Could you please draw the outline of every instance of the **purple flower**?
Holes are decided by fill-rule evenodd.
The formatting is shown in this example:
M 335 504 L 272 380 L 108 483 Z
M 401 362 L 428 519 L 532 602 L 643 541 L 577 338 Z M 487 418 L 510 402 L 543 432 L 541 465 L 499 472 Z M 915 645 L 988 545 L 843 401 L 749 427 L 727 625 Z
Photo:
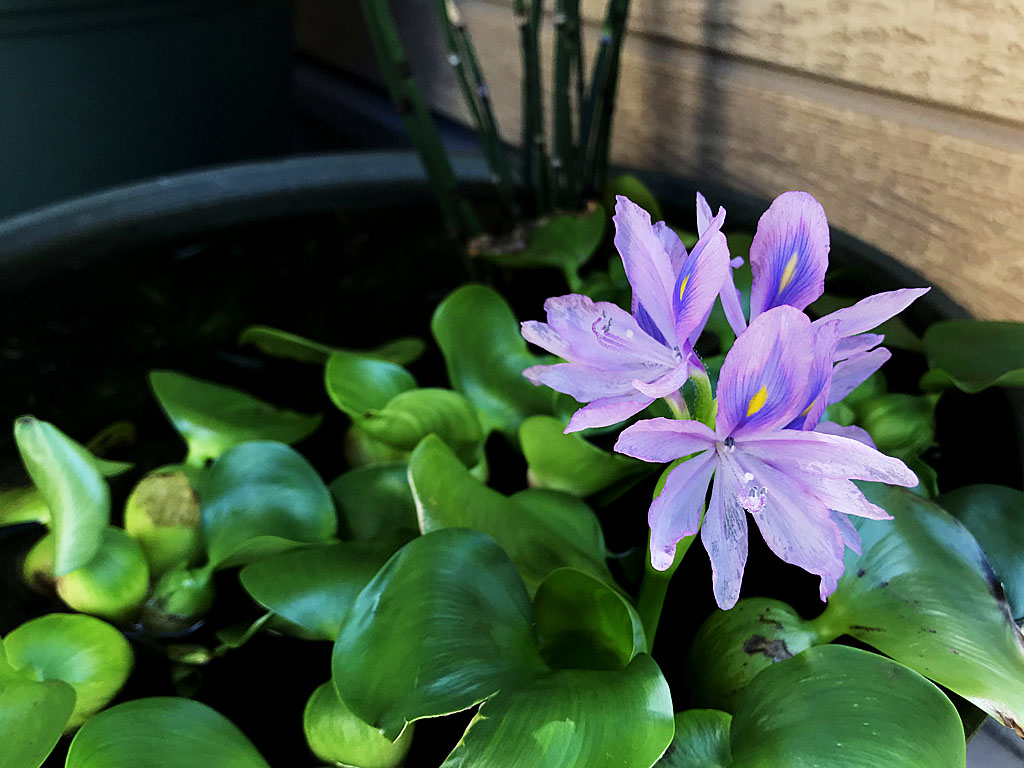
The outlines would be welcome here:
M 700 530 L 702 541 L 712 561 L 714 595 L 721 608 L 730 608 L 737 601 L 747 554 L 747 512 L 753 517 L 768 545 L 781 559 L 821 577 L 820 595 L 824 600 L 834 589 L 843 569 L 844 540 L 856 547 L 860 543 L 845 514 L 889 520 L 887 512 L 869 502 L 851 480 L 859 479 L 908 486 L 917 485 L 917 478 L 904 464 L 852 438 L 827 433 L 785 428 L 811 416 L 827 396 L 831 359 L 842 331 L 841 320 L 813 327 L 804 313 L 785 305 L 760 311 L 729 352 L 720 373 L 717 395 L 718 411 L 715 430 L 695 421 L 657 419 L 642 421 L 623 431 L 614 449 L 645 461 L 666 462 L 693 455 L 673 470 L 649 511 L 652 566 L 665 570 L 673 563 L 677 541 Z M 707 491 L 714 475 L 711 497 L 701 523 Z
M 786 305 L 802 310 L 822 295 L 830 245 L 828 225 L 824 210 L 814 197 L 805 192 L 791 191 L 778 196 L 760 219 L 750 249 L 752 280 L 750 310 L 751 321 L 770 308 Z M 897 290 L 873 295 L 850 307 L 839 310 L 816 321 L 815 326 L 838 320 L 838 343 L 832 360 L 837 363 L 833 377 L 830 403 L 838 402 L 879 368 L 891 356 L 887 349 L 877 347 L 884 339 L 883 335 L 866 333 L 897 314 L 930 288 Z M 728 284 L 722 293 L 722 302 L 728 322 L 738 336 L 746 326 L 735 288 Z
M 615 242 L 633 290 L 631 314 L 610 302 L 596 302 L 577 293 L 546 300 L 547 322 L 529 321 L 522 323 L 523 338 L 568 361 L 564 363 L 529 367 L 522 373 L 535 384 L 548 386 L 589 405 L 575 412 L 565 432 L 615 424 L 639 412 L 660 397 L 679 398 L 678 391 L 689 376 L 691 366 L 701 365 L 693 352 L 693 343 L 702 329 L 730 265 L 726 240 L 720 231 L 725 215 L 723 208 L 707 226 L 689 255 L 676 234 L 663 222 L 652 225 L 648 212 L 619 195 L 613 220 L 616 228 Z

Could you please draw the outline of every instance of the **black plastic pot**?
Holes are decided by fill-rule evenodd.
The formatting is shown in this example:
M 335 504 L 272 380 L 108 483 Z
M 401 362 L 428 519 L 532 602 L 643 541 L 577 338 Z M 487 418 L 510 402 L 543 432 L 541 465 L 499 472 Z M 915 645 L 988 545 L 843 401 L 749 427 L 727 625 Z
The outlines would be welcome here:
M 131 456 L 144 469 L 180 459 L 181 447 L 146 391 L 145 371 L 166 366 L 238 386 L 288 407 L 310 411 L 324 408 L 320 374 L 237 348 L 236 335 L 247 324 L 264 323 L 339 345 L 364 347 L 426 328 L 433 305 L 466 276 L 436 214 L 422 169 L 412 152 L 312 156 L 212 169 L 135 183 L 0 221 L 0 298 L 4 319 L 0 342 L 0 425 L 28 411 L 83 439 L 116 419 L 137 423 L 141 444 L 157 446 Z M 198 696 L 237 722 L 273 764 L 302 766 L 301 711 L 305 696 L 329 675 L 329 651 L 296 651 L 292 642 L 263 636 L 222 661 Z M 1020 408 L 998 391 L 971 398 L 944 395 L 939 475 L 953 487 L 972 481 L 1021 485 Z M 884 254 L 843 233 L 832 232 L 832 263 L 862 268 L 844 284 L 852 296 L 926 282 Z M 730 231 L 752 230 L 769 202 L 700 183 L 710 202 L 726 206 Z M 696 183 L 656 174 L 642 174 L 674 221 L 690 222 Z M 303 448 L 329 480 L 340 468 L 340 452 L 330 420 L 341 415 L 328 413 L 328 424 Z M 936 319 L 965 316 L 963 309 L 935 290 L 904 314 L 917 332 Z M 15 600 L 14 569 L 0 609 L 0 635 L 29 615 L 53 609 L 24 595 Z M 455 168 L 468 193 L 488 205 L 489 172 L 479 155 L 455 157 Z M 135 696 L 172 693 L 154 655 L 128 693 Z M 24 481 L 10 434 L 0 435 L 0 485 Z M 0 557 L 7 564 L 34 534 L 26 529 L 0 538 Z M 670 643 L 672 615 L 694 615 L 693 594 L 687 606 L 668 605 L 659 644 Z M 896 363 L 910 389 L 924 366 L 910 357 Z M 543 293 L 517 305 L 525 317 L 540 317 Z M 690 557 L 683 565 L 703 584 L 707 563 Z M 756 583 L 757 567 L 750 567 L 747 584 L 769 596 L 780 586 Z M 459 736 L 456 726 L 434 748 L 441 758 Z M 418 365 L 444 371 L 436 351 Z M 507 467 L 521 478 L 522 464 L 510 451 Z M 643 541 L 644 515 L 637 514 L 635 541 Z M 291 662 L 302 665 L 307 678 L 290 673 Z M 817 596 L 815 580 L 808 576 L 806 594 Z M 439 764 L 434 754 L 414 764 Z

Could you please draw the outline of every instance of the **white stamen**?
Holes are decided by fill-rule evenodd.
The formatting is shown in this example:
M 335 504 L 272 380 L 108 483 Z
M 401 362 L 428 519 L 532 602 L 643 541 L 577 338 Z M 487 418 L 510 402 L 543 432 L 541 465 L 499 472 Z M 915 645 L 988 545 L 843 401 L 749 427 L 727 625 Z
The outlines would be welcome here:
M 744 481 L 744 482 L 749 483 L 754 480 L 754 476 L 751 472 L 746 472 L 743 477 Z

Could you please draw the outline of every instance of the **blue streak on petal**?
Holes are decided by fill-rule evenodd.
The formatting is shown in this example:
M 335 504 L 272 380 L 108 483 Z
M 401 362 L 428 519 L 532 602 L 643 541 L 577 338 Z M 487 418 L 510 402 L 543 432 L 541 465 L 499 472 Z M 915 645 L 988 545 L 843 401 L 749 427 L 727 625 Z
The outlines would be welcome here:
M 658 328 L 642 303 L 638 303 L 636 309 L 634 316 L 640 328 L 656 341 L 667 346 L 666 338 Z

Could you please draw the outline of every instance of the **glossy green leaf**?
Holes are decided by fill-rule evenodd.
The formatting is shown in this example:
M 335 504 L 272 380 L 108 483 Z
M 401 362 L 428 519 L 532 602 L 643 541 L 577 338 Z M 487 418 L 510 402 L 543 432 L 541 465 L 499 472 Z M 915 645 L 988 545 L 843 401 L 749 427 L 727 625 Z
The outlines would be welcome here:
M 227 719 L 206 705 L 188 699 L 169 697 L 152 697 L 122 703 L 94 717 L 84 725 L 73 740 L 68 753 L 66 768 L 195 768 L 200 765 L 220 768 L 270 768 L 266 762 L 248 739 Z
M 827 638 L 847 633 L 963 696 L 1003 723 L 1019 729 L 1024 719 L 1024 639 L 1013 621 L 1002 590 L 976 540 L 964 526 L 938 506 L 905 489 L 875 484 L 860 484 L 868 498 L 894 515 L 892 522 L 853 518 L 863 539 L 863 556 L 847 552 L 846 569 L 824 613 L 813 622 Z
M 745 598 L 728 611 L 716 610 L 704 621 L 693 640 L 686 661 L 686 680 L 689 701 L 694 705 L 732 712 L 744 690 L 753 678 L 764 669 L 791 657 L 812 646 L 833 639 L 821 637 L 813 625 L 804 621 L 788 604 L 768 598 Z
M 482 254 L 490 261 L 501 266 L 513 268 L 540 267 L 551 267 L 560 269 L 565 275 L 571 287 L 575 288 L 579 284 L 578 271 L 592 256 L 602 241 L 606 224 L 606 213 L 600 204 L 592 203 L 585 212 L 578 214 L 559 214 L 537 221 L 530 230 L 524 248 L 521 241 L 517 239 L 510 248 Z
M 75 728 L 101 709 L 114 697 L 127 680 L 133 665 L 132 648 L 119 631 L 100 619 L 78 614 L 49 614 L 21 624 L 3 639 L 9 664 L 34 680 L 59 680 L 71 686 L 75 694 L 74 708 L 67 719 L 66 730 Z
M 967 393 L 975 393 L 992 386 L 1024 386 L 1024 324 L 1016 323 L 957 319 L 933 323 L 926 331 L 923 340 L 930 369 L 921 380 L 921 388 L 933 390 L 954 386 Z
M 630 174 L 622 174 L 609 179 L 606 183 L 602 192 L 602 201 L 607 211 L 614 212 L 617 195 L 622 195 L 649 213 L 653 222 L 663 221 L 664 217 L 661 208 L 654 195 L 647 186 L 635 176 Z
M 38 768 L 56 745 L 75 706 L 75 692 L 71 686 L 58 680 L 40 682 L 20 675 L 7 676 L 0 672 L 0 733 L 3 737 L 3 746 L 0 750 L 0 768 Z
M 93 455 L 50 423 L 25 416 L 15 420 L 14 435 L 24 466 L 51 513 L 50 527 L 54 537 L 54 576 L 59 577 L 86 564 L 98 551 L 110 519 L 110 496 L 109 487 L 97 467 Z
M 436 434 L 443 440 L 468 464 L 476 464 L 484 436 L 478 417 L 471 403 L 460 393 L 450 390 L 434 388 L 424 388 L 402 392 L 391 399 L 384 408 L 367 412 L 358 422 L 359 428 L 371 437 L 399 450 L 410 451 L 427 435 Z
M 414 726 L 407 727 L 398 740 L 393 742 L 354 715 L 339 698 L 333 684 L 328 682 L 316 688 L 305 708 L 303 718 L 304 731 L 310 748 L 317 757 L 331 763 L 362 768 L 394 768 L 402 763 L 411 745 Z
M 426 344 L 420 339 L 412 337 L 396 339 L 371 350 L 360 352 L 329 346 L 283 330 L 261 325 L 254 325 L 245 329 L 239 337 L 239 345 L 252 344 L 270 356 L 323 365 L 334 351 L 342 351 L 360 354 L 404 365 L 412 362 L 422 355 Z
M 550 416 L 538 415 L 523 420 L 519 430 L 520 444 L 527 462 L 529 477 L 533 486 L 564 491 L 579 496 L 587 496 L 607 488 L 625 478 L 647 470 L 649 465 L 623 455 L 604 451 L 586 440 L 579 433 L 563 434 L 564 423 Z
M 444 528 L 467 527 L 487 534 L 495 539 L 511 557 L 531 594 L 551 570 L 570 565 L 611 583 L 605 560 L 605 551 L 598 521 L 591 511 L 574 497 L 550 491 L 530 494 L 523 499 L 505 496 L 489 488 L 474 477 L 439 438 L 432 436 L 424 439 L 413 453 L 408 467 L 422 532 L 427 533 Z
M 515 689 L 501 694 L 484 703 L 457 747 L 443 764 L 443 768 L 645 768 L 654 764 L 673 740 L 672 695 L 658 665 L 643 653 L 622 670 L 563 670 L 540 678 Z
M 394 363 L 355 353 L 336 351 L 331 354 L 325 367 L 325 384 L 328 394 L 335 405 L 354 420 L 362 417 L 372 411 L 383 409 L 394 396 L 416 387 L 416 381 L 406 369 Z
M 996 485 L 971 485 L 944 494 L 937 499 L 938 503 L 960 521 L 971 532 L 982 548 L 996 576 L 1002 584 L 1014 618 L 1019 622 L 1024 616 L 1024 493 L 1018 490 Z
M 149 373 L 150 388 L 170 421 L 188 445 L 187 463 L 193 467 L 203 467 L 208 460 L 217 458 L 233 446 L 252 440 L 272 440 L 292 444 L 309 436 L 320 425 L 321 415 L 312 416 L 278 408 L 237 389 L 191 377 L 174 371 L 156 370 Z
M 296 624 L 321 639 L 333 641 L 337 638 L 345 613 L 360 592 L 393 553 L 395 549 L 382 542 L 342 542 L 278 554 L 245 566 L 239 574 L 242 585 L 253 599 L 271 611 Z
M 880 452 L 906 460 L 919 455 L 935 443 L 935 412 L 936 396 L 916 396 L 899 393 L 888 393 L 856 400 L 851 404 L 855 423 L 868 431 Z
M 727 768 L 731 762 L 730 738 L 731 714 L 713 709 L 691 709 L 675 714 L 675 734 L 672 744 L 662 758 L 656 763 L 656 768 Z
M 203 554 L 203 548 L 200 533 L 200 509 L 199 498 L 187 474 L 182 471 L 157 470 L 146 475 L 134 487 L 125 504 L 124 519 L 124 530 L 139 543 L 147 559 L 154 580 L 175 567 L 195 565 Z
M 312 466 L 298 453 L 284 444 L 270 441 L 255 441 L 233 447 L 211 466 L 201 493 L 201 516 L 210 562 L 219 568 L 242 563 L 261 556 L 307 544 L 324 542 L 335 535 L 337 523 L 330 493 Z
M 638 654 L 646 651 L 646 640 L 640 619 L 632 605 L 618 592 L 606 583 L 585 572 L 570 568 L 562 568 L 551 572 L 539 586 L 533 600 L 533 607 L 540 653 L 548 665 L 555 669 L 619 670 L 623 668 Z
M 436 309 L 431 322 L 431 330 L 444 356 L 452 388 L 464 393 L 478 410 L 485 432 L 496 429 L 513 438 L 522 420 L 533 414 L 552 413 L 551 391 L 544 387 L 536 387 L 522 376 L 524 368 L 544 361 L 529 353 L 520 332 L 520 324 L 505 300 L 491 288 L 478 285 L 466 285 L 452 292 Z
M 839 766 L 846 768 L 963 768 L 966 759 L 964 735 L 958 715 L 951 702 L 935 686 L 910 669 L 875 654 L 842 646 L 819 646 L 766 669 L 754 679 L 740 699 L 730 727 L 732 761 L 729 768 L 775 768 L 780 765 Z
M 147 562 L 139 544 L 119 528 L 111 526 L 104 531 L 101 546 L 93 558 L 83 566 L 68 573 L 57 579 L 56 584 L 57 592 L 66 604 L 78 611 L 95 615 L 116 622 L 126 621 L 135 615 L 145 599 L 149 586 L 150 576 Z
M 333 680 L 342 700 L 351 711 L 392 740 L 398 737 L 407 722 L 463 710 L 544 671 L 544 665 L 536 651 L 531 608 L 526 591 L 509 557 L 491 538 L 472 530 L 458 529 L 435 531 L 411 541 L 395 554 L 358 596 L 347 615 L 333 653 Z
M 155 584 L 143 610 L 142 621 L 147 630 L 158 633 L 174 633 L 186 631 L 210 610 L 215 596 L 212 579 L 213 569 L 209 565 L 201 568 L 191 569 L 180 567 L 166 572 Z
M 50 522 L 50 512 L 45 500 L 39 490 L 34 485 L 0 492 L 0 527 L 28 522 L 35 522 L 47 524 Z
M 420 533 L 414 500 L 408 478 L 408 465 L 403 461 L 352 469 L 333 481 L 329 487 L 349 536 L 357 540 L 369 540 L 383 536 L 398 536 L 409 540 Z

